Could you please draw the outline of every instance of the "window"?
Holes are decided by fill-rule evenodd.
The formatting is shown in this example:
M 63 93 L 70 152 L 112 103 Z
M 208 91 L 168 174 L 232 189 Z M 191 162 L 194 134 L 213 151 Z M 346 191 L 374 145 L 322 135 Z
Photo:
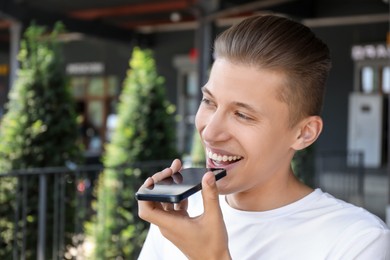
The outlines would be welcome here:
M 386 66 L 383 68 L 382 75 L 382 89 L 383 93 L 388 94 L 390 94 L 390 66 Z
M 374 92 L 375 85 L 374 74 L 374 70 L 373 68 L 369 66 L 366 66 L 362 68 L 361 79 L 361 84 L 362 92 L 365 93 L 370 93 Z
M 198 84 L 197 63 L 188 56 L 186 55 L 180 55 L 175 57 L 173 62 L 175 67 L 177 70 L 177 116 L 178 120 L 177 125 L 177 149 L 182 153 L 186 155 L 190 154 L 192 148 L 192 144 L 195 128 L 195 117 L 199 104 L 199 98 L 200 90 Z
M 102 151 L 103 143 L 107 141 L 107 136 L 109 136 L 106 129 L 108 115 L 112 117 L 113 109 L 117 105 L 116 104 L 120 89 L 118 78 L 115 76 L 75 76 L 71 78 L 71 85 L 73 96 L 75 97 L 77 104 L 77 110 L 80 129 L 80 136 L 87 152 L 86 153 L 99 155 Z

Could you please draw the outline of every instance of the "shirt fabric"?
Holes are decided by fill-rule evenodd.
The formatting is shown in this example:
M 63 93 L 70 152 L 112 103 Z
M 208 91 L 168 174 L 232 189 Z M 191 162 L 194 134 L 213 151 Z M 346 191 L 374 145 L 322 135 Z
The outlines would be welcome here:
M 314 260 L 318 259 L 343 260 L 353 259 L 372 260 L 390 260 L 390 230 L 382 220 L 364 209 L 335 198 L 331 195 L 317 189 L 305 197 L 293 203 L 273 210 L 257 212 L 236 210 L 228 205 L 224 196 L 220 196 L 220 203 L 229 238 L 229 248 L 232 259 L 263 259 L 270 260 L 285 259 Z M 187 259 L 176 246 L 162 236 L 159 230 L 155 225 L 151 225 L 148 235 L 138 260 Z M 203 213 L 203 202 L 200 192 L 189 198 L 189 215 L 194 216 Z

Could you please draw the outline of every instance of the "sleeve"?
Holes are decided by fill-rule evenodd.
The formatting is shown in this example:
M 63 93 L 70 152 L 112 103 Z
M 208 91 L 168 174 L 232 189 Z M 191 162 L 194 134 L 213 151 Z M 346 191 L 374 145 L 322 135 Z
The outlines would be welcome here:
M 377 228 L 367 229 L 363 230 L 357 234 L 354 238 L 346 241 L 339 247 L 339 254 L 334 258 L 331 259 L 345 259 L 368 260 L 390 260 L 390 230 L 385 227 L 383 228 Z
M 146 238 L 139 256 L 137 260 L 156 260 L 161 259 L 160 256 L 163 251 L 161 247 L 163 246 L 162 237 L 157 226 L 151 224 Z
M 388 229 L 382 229 L 384 230 L 379 230 L 373 231 L 369 234 L 365 235 L 372 239 L 366 239 L 367 243 L 366 244 L 362 244 L 362 249 L 357 256 L 356 259 L 371 259 L 386 260 L 390 260 L 390 230 Z M 364 238 L 361 239 L 364 240 Z

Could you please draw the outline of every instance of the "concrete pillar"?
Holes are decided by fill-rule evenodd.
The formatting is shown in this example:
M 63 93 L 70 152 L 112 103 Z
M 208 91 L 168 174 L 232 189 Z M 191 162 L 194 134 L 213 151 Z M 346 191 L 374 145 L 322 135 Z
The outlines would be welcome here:
M 21 39 L 21 33 L 22 27 L 21 23 L 20 23 L 16 21 L 12 21 L 10 29 L 10 60 L 9 81 L 9 85 L 8 90 L 10 90 L 14 84 L 15 80 L 17 76 L 17 72 L 19 67 L 19 63 L 17 57 L 19 52 L 19 48 Z

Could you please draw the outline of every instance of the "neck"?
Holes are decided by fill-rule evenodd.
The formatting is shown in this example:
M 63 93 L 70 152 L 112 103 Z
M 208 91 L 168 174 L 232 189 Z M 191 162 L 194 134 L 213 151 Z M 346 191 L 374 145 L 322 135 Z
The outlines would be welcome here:
M 227 195 L 226 198 L 229 205 L 235 209 L 247 211 L 266 211 L 282 207 L 290 204 L 301 199 L 311 193 L 313 189 L 300 182 L 295 176 L 291 170 L 288 178 L 284 182 L 276 181 L 275 184 L 269 183 L 261 187 L 256 187 L 250 190 Z

